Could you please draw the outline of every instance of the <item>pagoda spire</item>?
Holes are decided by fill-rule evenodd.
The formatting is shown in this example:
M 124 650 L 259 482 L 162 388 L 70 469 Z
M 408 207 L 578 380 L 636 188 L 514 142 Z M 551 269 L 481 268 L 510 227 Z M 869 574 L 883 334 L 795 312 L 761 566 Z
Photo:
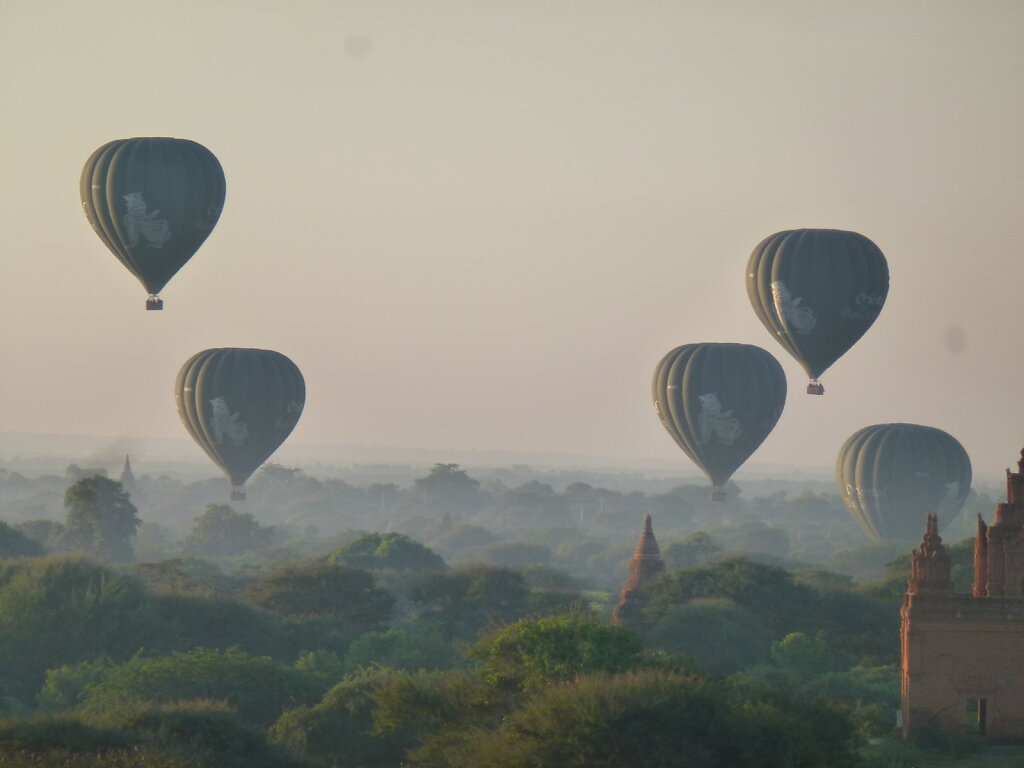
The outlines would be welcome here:
M 645 514 L 643 528 L 632 557 L 629 576 L 620 592 L 619 601 L 612 614 L 612 622 L 617 625 L 636 617 L 642 607 L 637 590 L 652 581 L 666 569 L 654 532 L 650 514 Z
M 120 478 L 120 483 L 125 491 L 130 492 L 136 488 L 136 480 L 132 471 L 128 454 L 126 453 L 124 465 Z
M 924 591 L 935 592 L 952 590 L 951 571 L 951 559 L 938 532 L 937 515 L 931 512 L 928 516 L 926 529 L 919 548 L 914 551 L 912 557 L 912 577 L 908 582 L 908 592 L 915 594 Z

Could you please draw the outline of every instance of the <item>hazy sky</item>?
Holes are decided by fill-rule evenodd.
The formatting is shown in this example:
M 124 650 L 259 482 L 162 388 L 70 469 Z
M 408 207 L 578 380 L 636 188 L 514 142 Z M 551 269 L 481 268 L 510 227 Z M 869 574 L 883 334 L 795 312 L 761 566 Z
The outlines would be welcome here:
M 185 437 L 172 398 L 173 377 L 189 355 L 212 346 L 276 348 L 294 360 L 307 378 L 307 409 L 290 441 L 418 448 L 512 450 L 689 462 L 660 426 L 650 402 L 650 376 L 661 355 L 683 342 L 732 341 L 759 344 L 777 356 L 789 375 L 790 395 L 779 425 L 750 461 L 828 466 L 849 434 L 866 425 L 900 420 L 940 427 L 962 441 L 980 475 L 1014 462 L 1024 442 L 1024 305 L 1020 288 L 1024 264 L 1024 4 L 1018 0 L 735 2 L 552 0 L 236 1 L 0 0 L 0 195 L 1 431 Z M 77 184 L 84 160 L 108 139 L 172 135 L 197 140 L 218 155 L 229 182 L 224 214 L 209 240 L 163 292 L 165 311 L 144 312 L 145 291 L 98 240 L 82 213 Z M 753 246 L 774 231 L 803 227 L 855 229 L 875 241 L 889 259 L 889 299 L 875 327 L 823 377 L 825 397 L 803 395 L 805 375 L 760 325 L 747 300 L 743 271 Z

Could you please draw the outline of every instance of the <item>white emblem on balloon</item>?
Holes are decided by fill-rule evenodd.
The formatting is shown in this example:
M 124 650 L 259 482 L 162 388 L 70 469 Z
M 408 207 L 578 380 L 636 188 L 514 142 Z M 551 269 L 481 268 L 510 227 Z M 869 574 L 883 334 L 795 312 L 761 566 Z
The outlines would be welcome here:
M 815 329 L 817 322 L 812 308 L 801 305 L 802 298 L 792 298 L 790 291 L 782 281 L 773 281 L 771 284 L 772 296 L 778 312 L 783 316 L 786 322 L 796 333 L 808 335 Z
M 126 206 L 126 212 L 122 222 L 128 235 L 127 245 L 132 248 L 139 243 L 140 237 L 145 240 L 147 245 L 158 248 L 165 244 L 171 237 L 170 227 L 167 220 L 158 218 L 159 210 L 150 211 L 140 192 L 133 192 L 123 196 Z
M 248 428 L 246 423 L 239 421 L 239 413 L 231 414 L 225 399 L 221 396 L 210 400 L 211 409 L 213 418 L 213 431 L 214 441 L 218 444 L 223 443 L 225 439 L 236 446 L 242 444 L 248 436 Z
M 714 437 L 726 445 L 731 445 L 739 436 L 741 432 L 740 420 L 732 415 L 732 409 L 723 411 L 717 392 L 697 396 L 701 404 L 701 410 L 697 417 L 698 439 L 698 444 L 706 444 Z

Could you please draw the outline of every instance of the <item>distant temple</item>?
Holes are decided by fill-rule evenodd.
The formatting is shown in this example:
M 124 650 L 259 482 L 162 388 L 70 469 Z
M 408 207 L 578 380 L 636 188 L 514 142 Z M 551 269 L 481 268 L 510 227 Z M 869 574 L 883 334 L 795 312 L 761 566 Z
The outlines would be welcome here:
M 619 601 L 612 613 L 612 624 L 637 623 L 645 603 L 637 589 L 653 580 L 666 569 L 653 530 L 651 517 L 648 513 L 644 518 L 643 529 L 630 564 L 630 575 L 619 594 Z
M 925 728 L 936 726 L 954 735 L 975 733 L 992 742 L 1024 742 L 1024 590 L 1024 450 L 1016 474 L 1007 470 L 1007 501 L 996 506 L 994 523 L 986 525 L 979 514 L 974 556 L 974 582 L 971 595 L 954 593 L 950 573 L 950 558 L 938 534 L 936 517 L 930 514 L 921 546 L 913 552 L 913 570 L 901 610 L 902 678 L 901 728 L 904 739 Z
M 124 466 L 119 480 L 124 491 L 130 495 L 137 490 L 137 484 L 131 468 L 129 457 L 126 453 Z

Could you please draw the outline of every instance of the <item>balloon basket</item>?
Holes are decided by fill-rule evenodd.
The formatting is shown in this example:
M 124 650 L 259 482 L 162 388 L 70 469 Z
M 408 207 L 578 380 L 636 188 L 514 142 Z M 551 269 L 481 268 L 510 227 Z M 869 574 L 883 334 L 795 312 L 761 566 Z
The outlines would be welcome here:
M 727 496 L 725 490 L 719 487 L 713 487 L 710 496 L 710 500 L 716 502 L 722 502 L 726 500 Z
M 146 310 L 152 311 L 153 310 L 163 310 L 163 301 L 158 296 L 154 295 L 150 295 L 146 301 Z
M 808 384 L 806 390 L 807 394 L 814 395 L 824 395 L 824 388 L 822 384 L 816 379 L 812 379 Z
M 244 489 L 240 487 L 232 487 L 231 493 L 230 497 L 231 501 L 246 501 L 246 495 Z

